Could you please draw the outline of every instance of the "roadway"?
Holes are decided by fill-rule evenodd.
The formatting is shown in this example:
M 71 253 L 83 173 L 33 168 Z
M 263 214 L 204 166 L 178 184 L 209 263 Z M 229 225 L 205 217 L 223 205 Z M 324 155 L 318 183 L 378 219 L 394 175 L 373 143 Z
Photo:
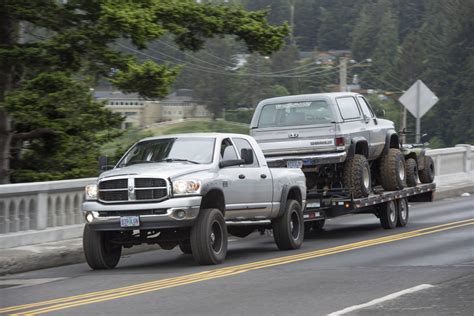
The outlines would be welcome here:
M 278 252 L 271 236 L 254 234 L 244 239 L 231 238 L 227 260 L 223 265 L 201 267 L 195 265 L 191 256 L 181 254 L 178 247 L 171 251 L 155 251 L 123 257 L 116 270 L 106 271 L 90 271 L 85 263 L 12 275 L 0 279 L 0 314 L 24 313 L 30 315 L 38 314 L 65 315 L 109 314 L 122 315 L 290 315 L 322 315 L 346 312 L 351 315 L 472 315 L 474 311 L 474 207 L 474 196 L 427 203 L 411 204 L 409 223 L 407 227 L 387 230 L 381 228 L 377 218 L 371 215 L 346 216 L 328 221 L 323 232 L 307 236 L 301 250 Z

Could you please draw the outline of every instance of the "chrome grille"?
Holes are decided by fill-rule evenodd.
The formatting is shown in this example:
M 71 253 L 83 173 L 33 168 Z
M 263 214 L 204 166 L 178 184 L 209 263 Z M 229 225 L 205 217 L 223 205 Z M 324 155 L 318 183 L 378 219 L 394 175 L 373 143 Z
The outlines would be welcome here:
M 128 201 L 128 191 L 126 190 L 121 190 L 119 191 L 99 191 L 99 199 L 105 201 Z
M 113 180 L 103 181 L 99 183 L 99 190 L 106 189 L 123 189 L 121 188 L 127 189 L 128 185 L 128 179 L 115 179 L 117 180 Z
M 148 189 L 136 190 L 135 193 L 136 200 L 147 200 L 160 199 L 166 196 L 167 195 L 167 191 L 166 187 L 161 189 Z
M 98 186 L 98 196 L 99 200 L 107 203 L 133 201 L 157 201 L 162 200 L 168 197 L 168 187 L 166 179 L 156 178 L 132 178 L 126 179 L 118 179 L 101 181 Z

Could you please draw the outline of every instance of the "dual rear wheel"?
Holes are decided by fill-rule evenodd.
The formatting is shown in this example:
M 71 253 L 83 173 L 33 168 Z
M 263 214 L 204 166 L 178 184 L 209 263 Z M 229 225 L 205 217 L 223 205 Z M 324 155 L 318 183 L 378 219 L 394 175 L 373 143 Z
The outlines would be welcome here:
M 408 201 L 405 197 L 401 199 L 387 202 L 381 205 L 378 213 L 381 225 L 385 229 L 392 229 L 396 227 L 402 227 L 406 226 L 408 222 L 409 212 L 409 208 Z

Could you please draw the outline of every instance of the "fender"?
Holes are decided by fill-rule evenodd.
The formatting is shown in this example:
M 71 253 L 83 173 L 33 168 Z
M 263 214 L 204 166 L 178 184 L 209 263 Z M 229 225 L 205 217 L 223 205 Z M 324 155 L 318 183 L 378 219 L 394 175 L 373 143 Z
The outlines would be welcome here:
M 367 140 L 363 137 L 358 136 L 351 139 L 351 144 L 348 151 L 348 155 L 347 157 L 349 158 L 354 156 L 356 152 L 356 148 L 357 144 L 362 142 L 365 143 L 367 151 L 365 154 L 365 155 L 368 159 L 369 149 Z
M 426 148 L 424 148 L 423 147 L 417 156 L 417 160 L 418 170 L 423 170 L 425 167 L 425 159 L 424 159 L 426 155 Z
M 398 135 L 395 130 L 389 130 L 386 135 L 385 141 L 385 145 L 383 151 L 383 155 L 387 154 L 390 148 L 400 148 L 399 140 L 398 139 Z M 394 134 L 396 136 L 398 141 L 397 142 L 396 147 L 392 147 L 391 144 L 391 139 Z
M 281 217 L 284 213 L 286 208 L 286 203 L 288 199 L 289 192 L 293 189 L 295 189 L 299 191 L 303 199 L 303 196 L 299 187 L 297 186 L 288 187 L 288 185 L 284 185 L 282 189 L 282 192 L 280 200 L 280 207 L 277 217 Z M 301 206 L 304 208 L 304 205 Z M 302 200 L 301 203 L 303 202 Z

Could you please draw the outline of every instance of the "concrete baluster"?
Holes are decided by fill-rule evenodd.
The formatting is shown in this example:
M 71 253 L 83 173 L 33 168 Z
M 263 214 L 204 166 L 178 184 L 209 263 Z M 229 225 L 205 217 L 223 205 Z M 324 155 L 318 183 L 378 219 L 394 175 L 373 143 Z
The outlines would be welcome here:
M 49 207 L 48 198 L 48 193 L 42 192 L 37 194 L 36 217 L 36 229 L 40 230 L 45 229 L 49 226 L 49 218 L 48 205 Z

